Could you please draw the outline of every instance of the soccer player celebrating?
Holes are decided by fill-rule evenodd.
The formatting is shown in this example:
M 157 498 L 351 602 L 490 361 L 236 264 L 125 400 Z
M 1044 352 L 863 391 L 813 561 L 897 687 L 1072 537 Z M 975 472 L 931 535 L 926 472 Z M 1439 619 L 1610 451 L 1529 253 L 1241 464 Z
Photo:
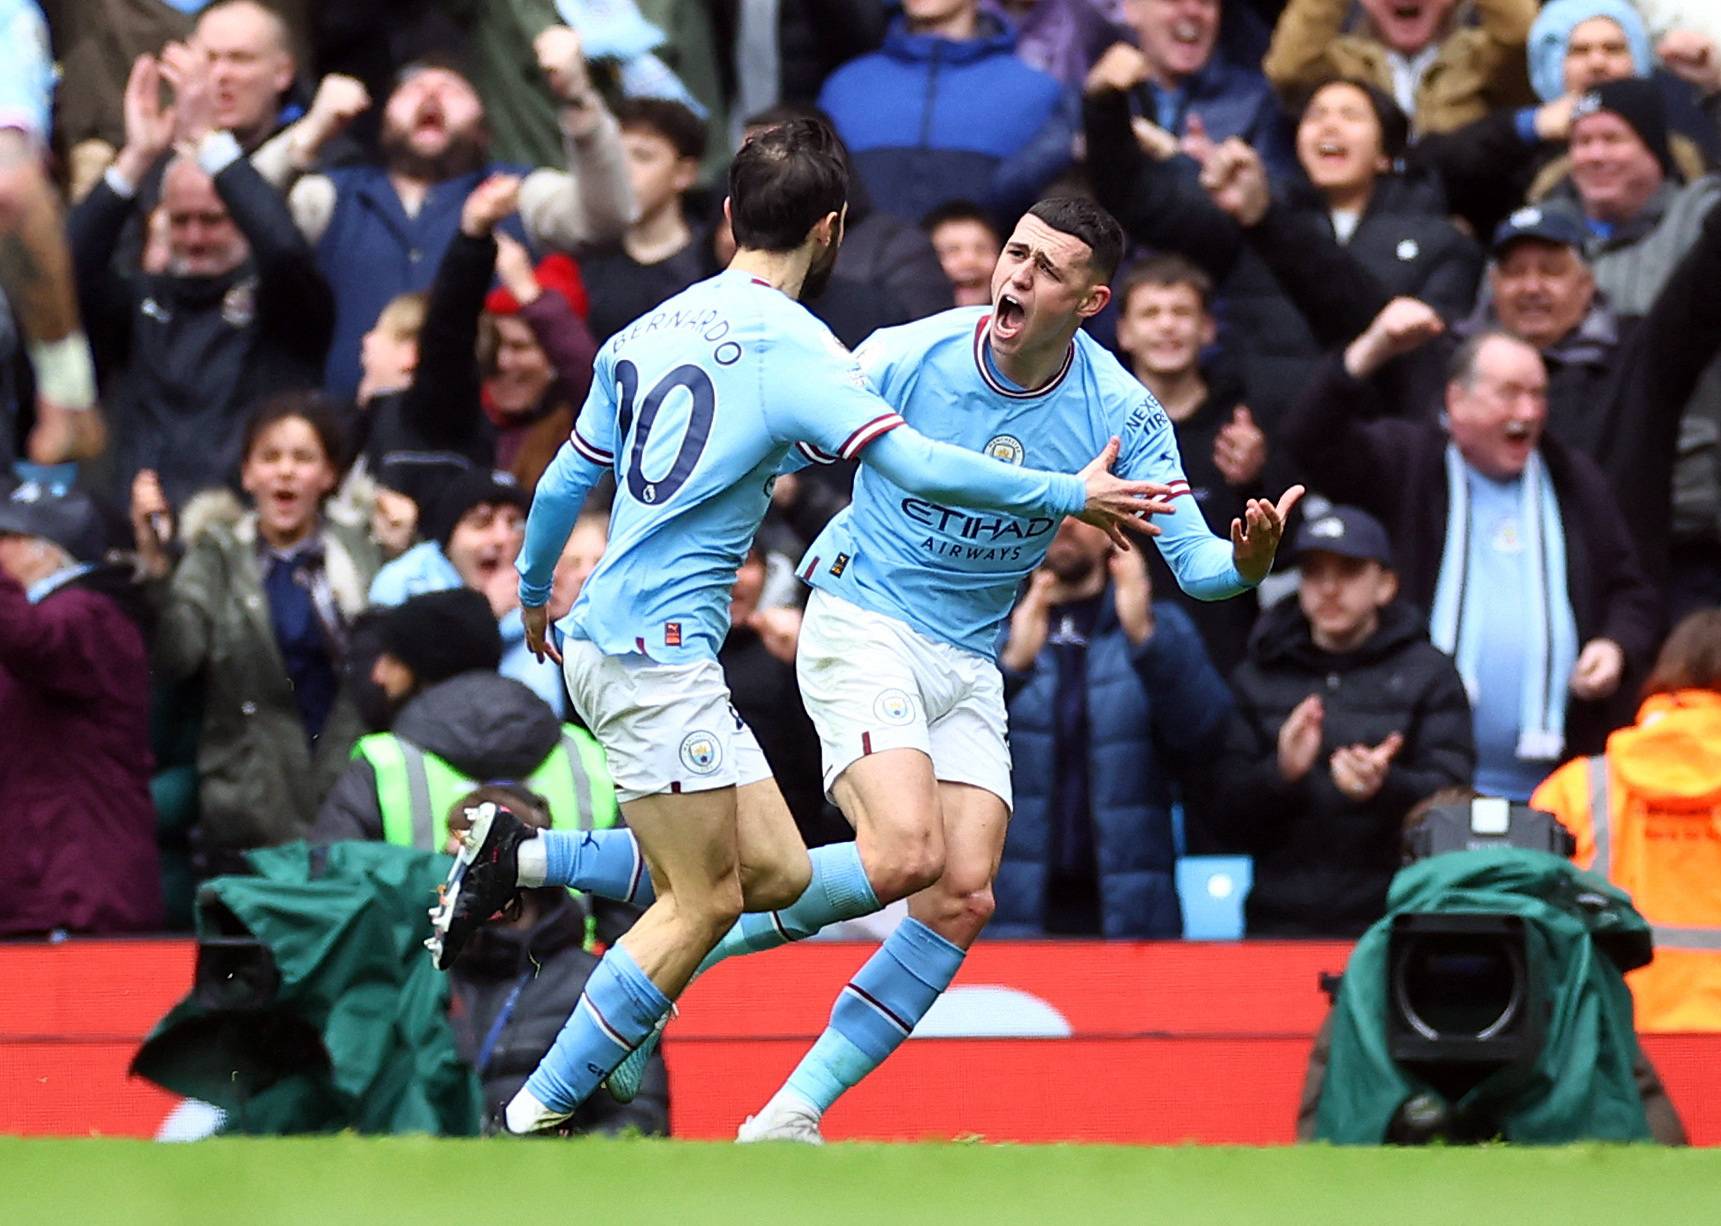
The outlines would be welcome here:
M 988 918 L 1012 800 L 1004 694 L 994 655 L 1020 583 L 1042 560 L 1058 524 L 1047 518 L 977 515 L 919 497 L 876 470 L 860 472 L 852 502 L 810 547 L 801 572 L 814 589 L 803 623 L 797 665 L 801 693 L 821 737 L 826 787 L 856 828 L 862 861 L 880 899 L 909 896 L 909 916 L 840 993 L 827 1029 L 776 1095 L 739 1131 L 741 1140 L 788 1139 L 817 1142 L 823 1110 L 898 1047 L 952 979 Z M 1172 425 L 1152 395 L 1079 325 L 1106 306 L 1124 238 L 1116 221 L 1089 200 L 1041 200 L 1017 223 L 992 274 L 990 307 L 961 308 L 875 334 L 856 353 L 870 383 L 912 425 L 935 438 L 1020 464 L 1074 470 L 1093 441 L 1121 435 L 1120 474 L 1165 485 L 1173 492 L 1175 513 L 1156 518 L 1156 543 L 1186 593 L 1208 601 L 1236 595 L 1265 578 L 1300 486 L 1277 501 L 1251 500 L 1225 542 L 1208 531 L 1184 480 Z
M 1038 523 L 1077 513 L 1116 531 L 1119 520 L 1171 510 L 1161 486 L 1111 475 L 1119 441 L 1105 438 L 1078 475 L 1021 468 L 923 437 L 870 390 L 856 362 L 796 300 L 828 278 L 841 240 L 847 188 L 845 163 L 827 127 L 797 120 L 748 141 L 731 166 L 727 207 L 739 249 L 728 270 L 685 291 L 613 337 L 598 354 L 593 386 L 572 433 L 538 487 L 521 556 L 521 598 L 531 646 L 563 661 L 573 703 L 604 747 L 631 835 L 611 840 L 535 838 L 504 810 L 481 808 L 465 838 L 427 943 L 445 969 L 474 929 L 523 887 L 585 879 L 594 893 L 654 901 L 626 936 L 608 951 L 551 1051 L 504 1113 L 510 1132 L 546 1128 L 567 1117 L 628 1054 L 654 1035 L 681 989 L 746 907 L 770 910 L 773 925 L 797 936 L 881 905 L 855 843 L 807 854 L 751 732 L 733 713 L 715 652 L 725 637 L 729 587 L 769 501 L 771 482 L 796 444 L 864 463 L 929 505 L 959 504 Z M 590 487 L 613 468 L 617 485 L 608 549 L 560 627 L 561 652 L 545 638 L 552 571 Z

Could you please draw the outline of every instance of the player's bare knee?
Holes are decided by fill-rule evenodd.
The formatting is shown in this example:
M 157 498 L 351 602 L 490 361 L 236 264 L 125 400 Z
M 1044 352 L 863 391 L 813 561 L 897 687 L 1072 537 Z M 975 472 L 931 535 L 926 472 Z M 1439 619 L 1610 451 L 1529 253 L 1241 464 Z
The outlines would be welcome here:
M 803 850 L 794 855 L 785 856 L 760 865 L 743 867 L 741 884 L 746 908 L 751 911 L 776 910 L 789 906 L 799 899 L 810 883 L 812 874 L 811 861 Z
M 881 903 L 887 903 L 916 894 L 938 881 L 944 870 L 944 848 L 940 839 L 925 839 L 892 846 L 882 850 L 872 863 L 866 863 L 868 877 L 875 894 Z
M 995 910 L 995 897 L 989 884 L 975 889 L 962 891 L 931 891 L 931 897 L 917 900 L 916 910 L 923 922 L 948 940 L 965 948 L 977 938 L 990 920 Z
M 674 913 L 671 921 L 689 943 L 702 942 L 712 944 L 732 927 L 745 908 L 739 874 L 732 874 L 697 891 L 682 890 L 673 899 Z

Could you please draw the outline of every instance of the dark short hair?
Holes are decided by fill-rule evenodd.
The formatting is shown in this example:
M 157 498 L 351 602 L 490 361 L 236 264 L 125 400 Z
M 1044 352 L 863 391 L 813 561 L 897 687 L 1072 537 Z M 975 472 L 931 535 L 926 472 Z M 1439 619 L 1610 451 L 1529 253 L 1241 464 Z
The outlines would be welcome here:
M 1214 287 L 1212 278 L 1201 268 L 1186 257 L 1175 253 L 1151 255 L 1133 265 L 1116 292 L 1115 299 L 1120 309 L 1127 310 L 1130 299 L 1137 290 L 1146 286 L 1165 287 L 1187 285 L 1196 292 L 1203 311 L 1210 311 Z
M 973 222 L 983 226 L 1001 242 L 1003 237 L 992 217 L 975 202 L 965 199 L 956 199 L 942 204 L 930 211 L 921 219 L 920 228 L 929 235 L 942 225 L 957 222 Z
M 733 234 L 738 247 L 771 252 L 790 252 L 801 245 L 815 224 L 830 213 L 840 213 L 846 204 L 849 176 L 843 152 L 831 127 L 817 120 L 802 117 L 765 130 L 745 142 L 730 165 L 728 187 Z
M 706 125 L 684 104 L 673 100 L 656 98 L 626 98 L 614 108 L 614 115 L 621 130 L 644 130 L 663 138 L 675 149 L 679 157 L 697 160 L 703 158 L 707 145 Z
M 1408 147 L 1410 136 L 1410 120 L 1393 97 L 1372 83 L 1354 77 L 1335 75 L 1319 80 L 1302 95 L 1296 107 L 1296 120 L 1299 125 L 1318 94 L 1330 86 L 1343 84 L 1364 93 L 1375 116 L 1380 130 L 1382 152 L 1390 161 L 1397 162 Z
M 241 459 L 248 460 L 264 432 L 279 422 L 293 418 L 302 419 L 313 429 L 330 465 L 341 471 L 345 464 L 345 432 L 342 422 L 342 415 L 331 398 L 317 390 L 307 389 L 277 393 L 259 404 L 248 420 L 243 434 Z
M 1108 283 L 1115 274 L 1122 257 L 1124 242 L 1123 230 L 1114 217 L 1097 203 L 1084 197 L 1064 196 L 1039 200 L 1027 213 L 1056 230 L 1080 239 L 1091 249 L 1089 262 L 1100 283 Z

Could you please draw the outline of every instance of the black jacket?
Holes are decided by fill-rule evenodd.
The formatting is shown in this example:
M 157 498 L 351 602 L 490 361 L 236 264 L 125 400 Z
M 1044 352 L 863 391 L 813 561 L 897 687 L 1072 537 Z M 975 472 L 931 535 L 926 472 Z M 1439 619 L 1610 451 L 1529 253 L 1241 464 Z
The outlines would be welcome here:
M 1236 705 L 1220 764 L 1222 781 L 1215 813 L 1216 843 L 1255 856 L 1254 883 L 1245 908 L 1249 935 L 1357 935 L 1383 914 L 1388 884 L 1400 865 L 1400 831 L 1408 809 L 1443 787 L 1469 784 L 1475 765 L 1470 713 L 1461 678 L 1451 660 L 1429 643 L 1418 614 L 1398 601 L 1383 610 L 1378 631 L 1355 652 L 1335 656 L 1314 644 L 1308 622 L 1294 597 L 1281 601 L 1263 616 L 1246 660 L 1230 681 Z M 1335 749 L 1355 744 L 1376 745 L 1394 731 L 1405 738 L 1379 793 L 1368 802 L 1353 802 L 1336 789 L 1327 763 Z M 1294 707 L 1318 692 L 1325 710 L 1321 748 L 1308 775 L 1287 783 L 1278 770 L 1277 734 Z
M 1222 334 L 1233 338 L 1246 401 L 1269 436 L 1324 350 L 1344 339 L 1325 319 L 1300 314 L 1245 230 L 1212 203 L 1185 158 L 1156 162 L 1141 153 L 1129 128 L 1127 100 L 1119 93 L 1086 100 L 1085 113 L 1090 172 L 1099 201 L 1115 214 L 1133 240 L 1154 249 L 1181 253 L 1205 269 L 1219 287 Z M 1469 313 L 1483 265 L 1481 250 L 1444 217 L 1444 201 L 1432 183 L 1389 176 L 1381 178 L 1345 250 L 1392 294 L 1418 295 L 1452 319 Z M 1280 205 L 1292 230 L 1334 237 L 1325 204 L 1308 192 L 1297 191 Z
M 427 509 L 447 482 L 469 468 L 493 464 L 497 433 L 480 408 L 480 376 L 475 356 L 479 318 L 492 281 L 496 249 L 493 238 L 475 239 L 459 232 L 449 244 L 430 289 L 418 342 L 419 360 L 410 383 L 404 390 L 377 397 L 365 414 L 363 453 L 369 472 Z
M 318 386 L 333 327 L 333 298 L 281 195 L 242 157 L 214 176 L 215 188 L 250 245 L 250 259 L 222 277 L 193 277 L 118 271 L 111 257 L 135 205 L 102 181 L 71 214 L 69 228 L 80 306 L 102 362 L 117 440 L 116 486 L 128 499 L 132 477 L 143 467 L 157 470 L 169 501 L 180 507 L 200 488 L 236 484 L 245 422 L 258 401 L 276 392 Z
M 1362 506 L 1383 521 L 1393 542 L 1403 595 L 1420 609 L 1431 609 L 1444 545 L 1448 507 L 1444 456 L 1449 437 L 1434 420 L 1367 419 L 1368 386 L 1349 376 L 1337 354 L 1323 364 L 1284 424 L 1285 445 L 1307 469 L 1320 491 L 1336 501 Z M 1539 448 L 1560 507 L 1566 537 L 1568 589 L 1580 644 L 1603 636 L 1621 645 L 1627 661 L 1626 680 L 1610 701 L 1569 703 L 1566 728 L 1567 755 L 1601 752 L 1607 732 L 1631 721 L 1633 679 L 1647 665 L 1658 642 L 1662 616 L 1659 595 L 1646 578 L 1605 477 L 1591 460 L 1545 434 Z
M 480 928 L 450 973 L 451 1019 L 460 1056 L 476 1065 L 481 1052 L 488 1057 L 478 1069 L 487 1119 L 495 1122 L 550 1048 L 575 1007 L 599 958 L 581 948 L 585 932 L 584 911 L 562 890 L 550 889 L 533 892 L 549 909 L 530 929 L 521 930 L 498 924 Z M 638 1097 L 624 1107 L 602 1092 L 590 1096 L 561 1132 L 617 1134 L 631 1129 L 650 1135 L 668 1134 L 668 1073 L 660 1051 L 651 1058 Z M 513 1008 L 484 1054 L 485 1042 L 516 985 L 521 987 Z

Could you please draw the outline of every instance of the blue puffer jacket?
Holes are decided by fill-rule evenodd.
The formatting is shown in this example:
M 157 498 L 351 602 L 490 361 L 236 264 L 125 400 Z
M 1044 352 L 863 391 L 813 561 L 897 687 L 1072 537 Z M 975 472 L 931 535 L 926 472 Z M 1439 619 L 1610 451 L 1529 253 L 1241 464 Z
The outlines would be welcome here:
M 1163 749 L 1193 758 L 1219 752 L 1232 703 L 1224 682 L 1209 661 L 1193 623 L 1182 610 L 1165 601 L 1154 601 L 1155 631 L 1141 647 L 1132 646 L 1119 624 L 1108 592 L 1088 648 L 1089 786 L 1098 868 L 1103 935 L 1108 938 L 1178 938 L 1182 931 L 1181 913 L 1174 887 L 1175 850 L 1171 814 L 1175 779 Z M 1056 665 L 1050 650 L 1043 650 L 1027 674 L 1006 674 L 1015 806 L 994 888 L 997 908 L 988 935 L 1024 937 L 1043 934 L 1048 857 L 1052 849 L 1055 760 Z
M 818 99 L 851 150 L 859 175 L 878 206 L 914 222 L 945 201 L 968 197 L 988 207 L 1012 224 L 1043 187 L 1071 164 L 1073 137 L 1079 117 L 1076 102 L 1052 76 L 1028 66 L 1015 56 L 1016 33 L 1002 18 L 982 13 L 980 34 L 964 42 L 910 33 L 903 18 L 894 22 L 881 49 L 845 64 L 828 79 Z

